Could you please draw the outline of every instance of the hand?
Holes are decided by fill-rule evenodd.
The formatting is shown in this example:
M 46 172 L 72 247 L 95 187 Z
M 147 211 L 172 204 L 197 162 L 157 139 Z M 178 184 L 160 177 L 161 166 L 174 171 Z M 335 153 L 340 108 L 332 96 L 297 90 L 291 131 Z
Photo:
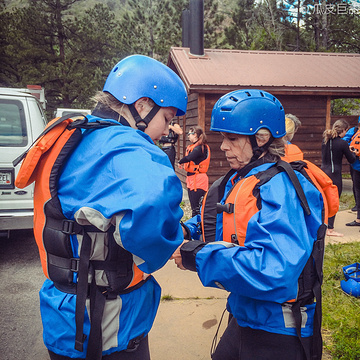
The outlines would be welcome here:
M 171 257 L 170 259 L 175 261 L 175 263 L 179 269 L 183 270 L 187 270 L 182 264 L 182 259 L 180 250 L 181 246 L 189 241 L 190 240 L 184 240 L 182 244 L 178 247 Z
M 180 125 L 176 123 L 176 124 L 168 126 L 171 128 L 169 129 L 171 129 L 176 133 L 179 135 L 182 135 L 183 134 L 183 130 L 181 129 Z
M 359 156 L 359 150 L 353 147 L 350 147 L 350 151 L 351 151 L 357 156 Z

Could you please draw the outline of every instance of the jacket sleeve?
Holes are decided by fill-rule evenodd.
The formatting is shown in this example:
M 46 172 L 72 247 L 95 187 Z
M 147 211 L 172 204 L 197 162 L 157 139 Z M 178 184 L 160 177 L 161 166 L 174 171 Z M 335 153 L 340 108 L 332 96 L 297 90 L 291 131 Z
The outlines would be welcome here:
M 351 128 L 348 130 L 343 138 L 343 140 L 347 141 L 350 144 L 352 138 L 355 133 L 355 127 Z
M 197 240 L 199 240 L 201 233 L 201 217 L 199 214 L 186 221 L 185 224 L 189 230 L 191 235 L 191 238 Z
M 343 152 L 347 160 L 350 164 L 354 163 L 356 159 L 356 155 L 350 150 L 349 145 L 346 141 L 342 141 Z
M 246 238 L 244 246 L 235 246 L 221 241 L 207 244 L 200 249 L 196 248 L 195 264 L 199 276 L 204 286 L 217 287 L 225 289 L 230 292 L 258 300 L 283 302 L 295 299 L 297 295 L 297 281 L 311 253 L 313 245 L 317 237 L 317 231 L 322 222 L 321 217 L 323 202 L 321 195 L 302 175 L 298 174 L 302 184 L 312 212 L 310 216 L 305 215 L 292 185 L 284 173 L 280 173 L 260 188 L 261 209 L 252 216 L 247 226 Z
M 162 267 L 183 241 L 183 234 L 180 222 L 183 212 L 179 206 L 182 198 L 182 187 L 180 181 L 176 175 L 167 156 L 160 148 L 155 145 L 147 135 L 133 129 L 119 126 L 85 133 L 81 142 L 67 164 L 66 174 L 73 179 L 63 179 L 64 184 L 61 190 L 64 198 L 62 202 L 65 215 L 70 218 L 81 208 L 90 209 L 93 215 L 97 220 L 107 224 L 111 222 L 116 228 L 114 235 L 116 242 L 125 249 L 133 254 L 135 263 L 143 272 L 150 273 Z M 74 186 L 74 181 L 83 186 Z
M 121 190 L 118 199 L 121 204 L 120 210 L 117 214 L 120 238 L 118 240 L 123 247 L 136 256 L 135 263 L 144 272 L 151 273 L 163 266 L 183 240 L 183 234 L 180 222 L 183 213 L 179 205 L 182 198 L 182 186 L 165 154 L 153 144 L 152 154 L 146 151 L 142 147 L 125 152 L 117 157 L 118 165 L 118 177 L 122 179 Z
M 194 161 L 192 162 L 197 163 L 200 162 L 203 158 L 202 146 L 196 146 L 188 155 L 179 160 L 179 164 L 188 163 L 186 162 Z

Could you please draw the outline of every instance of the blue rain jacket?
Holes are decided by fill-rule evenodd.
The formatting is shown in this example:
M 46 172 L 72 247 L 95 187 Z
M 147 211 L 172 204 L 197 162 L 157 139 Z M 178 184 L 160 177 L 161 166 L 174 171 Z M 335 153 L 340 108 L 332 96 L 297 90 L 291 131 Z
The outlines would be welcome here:
M 120 125 L 100 129 L 83 131 L 83 137 L 65 165 L 59 180 L 58 193 L 64 215 L 68 218 L 83 224 L 93 224 L 105 231 L 112 223 L 116 228 L 114 237 L 117 244 L 133 254 L 133 262 L 144 272 L 149 274 L 161 268 L 183 241 L 182 229 L 179 223 L 183 213 L 179 205 L 182 198 L 182 187 L 166 154 L 154 144 L 150 137 L 143 132 Z M 145 336 L 151 329 L 160 300 L 161 288 L 153 277 L 139 288 L 112 300 L 106 301 L 102 323 L 103 337 L 103 355 L 126 349 L 130 340 L 142 334 Z M 75 311 L 76 295 L 64 293 L 58 290 L 50 280 L 46 280 L 40 292 L 40 305 L 44 331 L 43 336 L 46 347 L 57 354 L 74 358 L 86 358 L 87 339 L 82 353 L 74 349 L 75 333 Z M 102 260 L 106 251 L 106 242 L 104 233 L 96 233 L 92 246 L 91 260 Z M 80 248 L 78 238 L 72 235 L 72 246 L 75 258 L 80 254 Z M 88 301 L 84 325 L 84 332 L 88 337 L 90 330 Z M 97 285 L 107 285 L 101 270 L 96 278 Z M 93 116 L 88 116 L 89 121 L 98 120 Z
M 343 140 L 347 141 L 349 144 L 350 145 L 351 140 L 354 135 L 358 129 L 358 127 L 353 127 L 348 130 L 343 138 Z M 349 165 L 355 170 L 358 171 L 360 171 L 360 160 L 358 156 L 357 155 L 355 162 Z
M 260 203 L 259 210 L 249 219 L 244 247 L 222 242 L 222 214 L 217 215 L 216 241 L 205 245 L 196 254 L 196 266 L 199 277 L 204 286 L 223 288 L 230 293 L 227 306 L 229 312 L 233 314 L 240 326 L 267 331 L 273 333 L 297 336 L 290 305 L 286 302 L 296 298 L 298 293 L 298 279 L 312 251 L 313 245 L 317 238 L 317 231 L 322 222 L 323 199 L 319 191 L 301 174 L 296 172 L 305 194 L 311 210 L 311 216 L 306 216 L 293 186 L 286 173 L 281 172 L 260 187 Z M 315 302 L 307 307 L 302 308 L 302 336 L 307 337 L 312 335 Z M 200 238 L 197 223 L 201 221 L 200 215 L 185 222 L 195 239 Z M 271 167 L 273 163 L 267 163 L 252 169 L 246 177 Z M 226 185 L 225 194 L 221 202 L 222 204 L 232 186 L 231 178 Z M 238 196 L 248 196 L 241 192 Z M 242 216 L 241 211 L 234 216 Z

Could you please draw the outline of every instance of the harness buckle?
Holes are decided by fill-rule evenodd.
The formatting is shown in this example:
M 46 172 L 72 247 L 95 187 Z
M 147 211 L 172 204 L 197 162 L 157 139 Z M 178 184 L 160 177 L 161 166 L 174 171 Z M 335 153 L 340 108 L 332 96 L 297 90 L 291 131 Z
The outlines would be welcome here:
M 226 213 L 230 214 L 234 212 L 234 204 L 230 203 L 225 204 L 217 203 L 216 208 L 218 214 L 219 214 L 223 212 L 227 212 Z
M 71 235 L 75 234 L 74 229 L 75 225 L 75 221 L 69 220 L 68 219 L 64 219 L 62 222 L 62 232 L 67 235 Z
M 78 272 L 79 270 L 79 263 L 80 259 L 78 258 L 71 258 L 70 261 L 70 270 L 73 272 Z

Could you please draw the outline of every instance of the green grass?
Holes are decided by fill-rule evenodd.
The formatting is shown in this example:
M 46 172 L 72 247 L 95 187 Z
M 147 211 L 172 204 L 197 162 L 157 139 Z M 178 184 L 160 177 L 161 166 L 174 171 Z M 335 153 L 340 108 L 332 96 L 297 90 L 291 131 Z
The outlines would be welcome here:
M 325 250 L 324 267 L 323 300 L 323 330 L 324 350 L 327 355 L 326 359 L 330 359 L 335 360 L 339 359 L 344 360 L 360 360 L 360 333 L 359 329 L 360 323 L 360 298 L 356 298 L 348 295 L 342 291 L 340 283 L 344 278 L 342 267 L 360 261 L 360 242 L 354 243 L 327 245 Z
M 340 197 L 340 202 L 339 211 L 350 209 L 355 206 L 355 202 L 354 197 L 352 194 L 348 193 L 342 193 Z

